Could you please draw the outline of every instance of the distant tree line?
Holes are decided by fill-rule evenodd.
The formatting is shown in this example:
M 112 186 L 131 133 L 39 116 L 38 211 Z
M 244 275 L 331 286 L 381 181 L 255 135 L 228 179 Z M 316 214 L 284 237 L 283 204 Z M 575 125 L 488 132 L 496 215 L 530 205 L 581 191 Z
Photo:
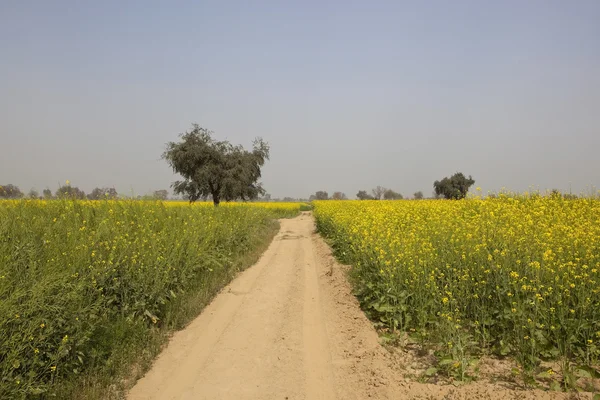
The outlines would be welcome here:
M 475 182 L 471 176 L 467 177 L 463 174 L 459 172 L 449 177 L 444 178 L 440 181 L 435 181 L 433 185 L 434 189 L 434 198 L 461 199 L 465 197 L 469 189 Z M 365 190 L 359 190 L 355 197 L 359 200 L 400 200 L 405 198 L 401 193 L 397 192 L 392 189 L 381 186 L 377 186 L 369 192 Z M 348 197 L 342 192 L 335 192 L 331 198 L 327 191 L 317 191 L 315 194 L 310 196 L 309 200 L 344 200 Z M 422 191 L 418 191 L 413 194 L 413 199 L 418 200 L 425 198 Z
M 372 189 L 371 194 L 367 193 L 365 190 L 361 190 L 356 194 L 356 198 L 360 200 L 399 200 L 404 198 L 400 193 L 393 191 L 395 190 L 385 188 L 381 186 L 377 186 L 376 188 Z M 342 192 L 338 191 L 334 192 L 332 196 L 330 197 L 327 191 L 318 191 L 309 197 L 309 201 L 316 200 L 347 200 L 348 198 L 346 194 Z
M 104 188 L 97 187 L 87 194 L 77 186 L 73 186 L 67 181 L 66 185 L 62 185 L 53 193 L 49 188 L 43 189 L 41 196 L 36 189 L 31 189 L 26 196 L 17 186 L 12 184 L 0 185 L 0 199 L 20 199 L 24 198 L 33 199 L 44 199 L 48 200 L 52 199 L 105 200 L 103 199 L 113 200 L 121 198 L 115 188 L 103 187 Z M 137 196 L 136 199 L 143 200 L 167 200 L 169 196 L 169 192 L 164 189 L 155 191 L 149 195 Z
M 120 196 L 114 187 L 96 187 L 88 194 L 76 186 L 71 185 L 68 180 L 65 185 L 61 185 L 54 193 L 48 188 L 44 189 L 41 195 L 36 189 L 32 189 L 25 195 L 18 186 L 12 184 L 0 185 L 0 199 L 83 199 L 94 200 L 132 198 L 128 196 Z M 290 197 L 278 198 L 273 198 L 259 186 L 250 187 L 259 174 L 255 172 L 244 182 L 249 185 L 243 190 L 236 186 L 242 184 L 243 180 L 225 189 L 224 199 L 237 199 L 266 202 L 300 202 L 318 200 L 348 200 L 347 194 L 336 190 L 330 197 L 327 191 L 318 191 L 307 199 Z M 475 184 L 475 180 L 470 176 L 465 176 L 461 171 L 433 183 L 433 199 L 439 199 L 443 198 L 456 200 L 465 198 L 470 188 Z M 268 156 L 268 144 L 258 140 L 252 153 L 246 151 L 238 147 L 232 150 L 227 142 L 226 151 L 235 151 L 235 158 L 240 157 L 237 162 L 241 163 L 248 162 L 246 168 L 259 168 Z M 380 186 L 376 186 L 369 192 L 360 189 L 356 195 L 357 200 L 400 200 L 405 198 L 402 194 L 391 189 Z M 169 200 L 169 190 L 161 189 L 145 195 L 139 195 L 133 198 L 140 200 Z M 567 200 L 579 198 L 573 193 L 561 193 L 558 189 L 554 189 L 548 193 L 553 197 L 561 197 Z M 196 132 L 205 142 L 202 146 L 216 146 L 210 135 L 202 136 L 204 131 Z M 418 191 L 413 194 L 413 199 L 420 200 L 425 198 L 422 191 Z M 189 193 L 184 190 L 177 192 L 189 201 Z M 206 193 L 198 198 L 206 201 L 210 193 Z M 217 193 L 216 200 L 220 201 L 222 193 Z M 489 198 L 497 197 L 495 193 L 488 193 Z M 180 150 L 176 145 L 170 144 L 174 149 Z M 187 185 L 194 185 L 193 181 L 187 181 Z M 165 157 L 177 157 L 173 153 Z M 225 180 L 224 185 L 230 185 L 227 180 Z M 244 162 L 243 157 L 249 157 Z

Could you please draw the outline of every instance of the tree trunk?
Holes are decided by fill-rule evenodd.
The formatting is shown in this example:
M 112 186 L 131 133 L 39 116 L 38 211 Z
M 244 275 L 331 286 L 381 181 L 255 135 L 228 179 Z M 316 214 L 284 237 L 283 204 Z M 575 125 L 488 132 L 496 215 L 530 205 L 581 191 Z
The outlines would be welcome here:
M 217 186 L 212 184 L 213 183 L 209 182 L 209 189 L 211 193 L 213 199 L 213 203 L 215 207 L 218 207 L 220 203 L 220 187 Z

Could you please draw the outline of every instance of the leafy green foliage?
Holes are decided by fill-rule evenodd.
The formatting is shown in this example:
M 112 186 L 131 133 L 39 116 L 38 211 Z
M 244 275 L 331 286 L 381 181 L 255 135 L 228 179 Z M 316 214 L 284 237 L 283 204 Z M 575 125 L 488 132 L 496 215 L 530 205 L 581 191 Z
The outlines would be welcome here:
M 100 188 L 96 187 L 98 188 L 93 189 L 91 193 L 86 196 L 90 200 L 114 200 L 118 198 L 118 194 L 115 188 Z
M 466 178 L 465 175 L 459 172 L 454 174 L 450 178 L 446 177 L 440 181 L 436 181 L 433 183 L 435 194 L 439 196 L 443 196 L 447 199 L 464 199 L 469 189 L 475 182 L 472 177 Z
M 203 297 L 208 299 L 235 274 L 239 259 L 255 248 L 257 242 L 271 230 L 275 210 L 261 207 L 210 207 L 168 206 L 161 202 L 109 201 L 91 202 L 69 201 L 28 201 L 0 201 L 0 399 L 27 398 L 37 396 L 65 398 L 54 393 L 57 386 L 95 368 L 110 368 L 115 349 L 122 343 L 135 340 L 143 342 L 149 333 L 172 320 L 173 310 L 170 305 L 189 292 L 207 293 Z
M 424 198 L 423 192 L 422 191 L 418 191 L 414 193 L 413 196 L 415 200 L 420 200 Z
M 228 201 L 241 200 L 245 201 L 255 199 L 266 193 L 258 181 L 261 176 L 261 168 L 269 157 L 269 145 L 258 137 L 253 143 L 253 151 L 247 151 L 241 146 L 235 146 L 226 141 L 218 141 L 213 138 L 213 132 L 194 124 L 191 131 L 181 134 L 181 142 L 169 142 L 163 156 L 176 173 L 180 174 L 185 180 L 174 182 L 172 186 L 176 194 L 183 194 L 192 202 L 211 196 L 215 207 L 223 200 Z
M 55 196 L 60 199 L 85 199 L 86 195 L 84 191 L 79 189 L 78 187 L 72 186 L 69 184 L 61 186 L 56 190 Z
M 356 197 L 360 200 L 374 200 L 374 197 L 370 195 L 365 191 L 364 190 L 360 190 L 356 195 Z
M 34 200 L 39 198 L 39 194 L 38 191 L 33 188 L 28 192 L 27 198 L 32 199 Z
M 16 186 L 11 184 L 6 184 L 8 185 L 0 185 L 0 198 L 7 199 L 18 199 L 23 197 L 23 194 L 20 189 Z
M 152 196 L 153 199 L 158 200 L 164 201 L 168 199 L 168 191 L 164 189 L 155 191 L 154 192 Z
M 329 196 L 327 191 L 317 191 L 315 194 L 310 196 L 309 200 L 329 200 Z
M 386 200 L 399 200 L 403 199 L 403 198 L 402 194 L 396 192 L 391 189 L 386 189 L 383 194 L 383 199 Z

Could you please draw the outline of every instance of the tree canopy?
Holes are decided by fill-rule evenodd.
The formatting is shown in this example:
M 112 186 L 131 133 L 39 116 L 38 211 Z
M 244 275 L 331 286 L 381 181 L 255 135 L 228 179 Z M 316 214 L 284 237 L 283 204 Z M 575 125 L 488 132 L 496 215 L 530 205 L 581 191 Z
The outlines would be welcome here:
M 403 199 L 403 198 L 402 194 L 396 192 L 391 189 L 386 189 L 383 194 L 383 199 L 388 200 L 399 200 Z
M 154 191 L 152 197 L 157 200 L 166 201 L 168 198 L 169 193 L 168 192 L 166 189 L 160 189 L 162 190 L 158 190 Z
M 91 200 L 113 199 L 117 199 L 118 198 L 118 194 L 115 188 L 102 188 L 96 187 L 96 188 L 92 190 L 92 192 L 87 195 L 87 198 Z
M 369 194 L 364 190 L 360 190 L 356 195 L 356 197 L 360 200 L 372 200 L 375 198 Z
M 381 200 L 382 199 L 384 194 L 387 189 L 386 188 L 381 186 L 378 186 L 372 189 L 372 194 L 373 198 L 377 200 Z
M 222 201 L 253 200 L 266 192 L 258 181 L 261 176 L 261 168 L 269 157 L 269 145 L 260 138 L 254 139 L 252 151 L 247 151 L 240 145 L 235 146 L 227 141 L 218 141 L 213 138 L 213 132 L 201 127 L 197 124 L 193 124 L 191 131 L 181 134 L 179 142 L 168 142 L 162 157 L 167 161 L 174 171 L 182 176 L 183 180 L 172 183 L 175 194 L 182 194 L 191 202 L 211 196 L 215 207 Z
M 313 195 L 311 195 L 309 199 L 310 201 L 315 200 L 329 200 L 329 196 L 327 191 L 318 191 Z
M 347 200 L 347 197 L 345 193 L 338 191 L 337 191 L 333 193 L 332 198 L 334 200 Z
M 78 187 L 72 186 L 69 184 L 67 184 L 62 186 L 57 189 L 56 194 L 56 198 L 67 199 L 85 199 L 86 195 L 84 191 L 79 189 Z
M 27 196 L 30 199 L 34 199 L 34 200 L 39 198 L 39 193 L 36 189 L 32 188 L 29 192 Z
M 0 185 L 0 198 L 13 199 L 15 199 L 22 198 L 24 195 L 18 187 L 12 184 L 8 184 L 6 185 Z
M 436 196 L 443 196 L 447 199 L 464 199 L 469 189 L 475 182 L 470 175 L 467 179 L 463 173 L 458 172 L 450 177 L 446 177 L 439 181 L 435 181 L 433 184 Z

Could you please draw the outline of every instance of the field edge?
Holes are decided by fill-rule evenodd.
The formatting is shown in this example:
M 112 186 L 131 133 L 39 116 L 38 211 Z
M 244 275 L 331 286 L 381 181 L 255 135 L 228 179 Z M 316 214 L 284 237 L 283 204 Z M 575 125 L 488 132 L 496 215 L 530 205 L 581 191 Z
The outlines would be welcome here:
M 189 292 L 179 296 L 172 304 L 169 315 L 162 326 L 151 331 L 141 332 L 139 336 L 132 338 L 116 347 L 107 365 L 100 368 L 93 368 L 82 376 L 63 382 L 55 387 L 58 398 L 77 400 L 116 400 L 125 399 L 126 393 L 151 367 L 155 359 L 166 346 L 171 336 L 191 323 L 225 286 L 233 280 L 238 274 L 255 264 L 266 250 L 280 229 L 280 221 L 274 219 L 265 225 L 260 235 L 255 235 L 252 250 L 242 255 L 234 261 L 234 265 L 223 274 L 215 278 L 209 292 L 198 290 Z

